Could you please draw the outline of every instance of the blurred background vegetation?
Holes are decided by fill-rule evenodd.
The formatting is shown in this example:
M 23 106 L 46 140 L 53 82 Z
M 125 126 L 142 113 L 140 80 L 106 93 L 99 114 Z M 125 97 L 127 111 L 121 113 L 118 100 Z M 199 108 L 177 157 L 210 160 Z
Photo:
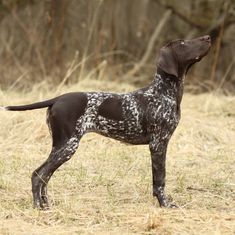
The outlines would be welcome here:
M 64 84 L 77 82 L 88 75 L 101 79 L 126 81 L 139 85 L 146 84 L 153 78 L 158 50 L 167 42 L 179 38 L 191 38 L 208 34 L 212 36 L 213 47 L 208 56 L 203 61 L 192 68 L 187 79 L 187 87 L 196 92 L 206 91 L 221 88 L 230 92 L 234 92 L 235 82 L 235 0 L 117 0 L 0 0 L 0 75 L 0 87 L 5 88 L 11 86 L 22 88 L 29 87 L 36 82 L 47 81 L 54 84 Z

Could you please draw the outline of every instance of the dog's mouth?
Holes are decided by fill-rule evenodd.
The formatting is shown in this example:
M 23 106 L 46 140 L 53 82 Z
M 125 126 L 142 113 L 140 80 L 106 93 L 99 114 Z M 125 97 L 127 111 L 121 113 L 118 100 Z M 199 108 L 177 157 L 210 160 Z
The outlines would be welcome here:
M 192 66 L 193 65 L 198 62 L 202 60 L 201 59 L 205 56 L 206 56 L 209 51 L 210 47 L 206 52 L 201 55 L 196 56 L 192 61 L 191 59 L 191 61 L 187 67 L 186 71 L 186 75 L 187 73 Z
M 210 47 L 202 54 L 201 55 L 197 55 L 194 59 L 195 62 L 198 62 L 204 57 L 208 54 Z
M 194 59 L 195 62 L 199 62 L 202 58 L 206 56 L 209 51 L 209 48 L 206 52 L 201 55 L 196 56 Z
M 206 46 L 205 44 L 203 51 L 200 51 L 202 52 L 198 54 L 200 55 L 196 55 L 194 59 L 195 62 L 199 62 L 201 59 L 207 55 L 211 47 L 211 43 L 209 40 Z
M 193 59 L 197 62 L 201 60 L 201 59 L 207 55 L 210 49 L 211 45 L 209 42 L 208 47 L 205 51 L 205 52 L 200 55 L 198 55 Z
M 186 69 L 186 74 L 187 74 L 189 70 L 193 65 L 201 60 L 206 54 L 207 53 L 203 54 L 205 55 L 197 56 L 193 59 L 191 61 L 188 65 Z

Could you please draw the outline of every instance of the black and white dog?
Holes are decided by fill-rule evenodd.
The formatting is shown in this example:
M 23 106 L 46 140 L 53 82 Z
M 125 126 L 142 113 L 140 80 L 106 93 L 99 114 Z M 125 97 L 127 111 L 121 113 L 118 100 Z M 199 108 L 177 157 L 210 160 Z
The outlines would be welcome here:
M 184 78 L 189 68 L 207 54 L 210 48 L 211 44 L 209 35 L 191 40 L 180 40 L 172 41 L 160 50 L 160 54 L 157 65 L 157 70 L 152 83 L 144 88 L 129 93 L 123 94 L 96 92 L 77 92 L 65 94 L 49 100 L 27 105 L 2 107 L 2 109 L 14 111 L 21 111 L 44 108 L 48 107 L 47 116 L 47 122 L 52 135 L 52 150 L 47 160 L 38 168 L 32 173 L 32 189 L 34 202 L 34 206 L 38 208 L 48 208 L 47 185 L 50 178 L 57 168 L 70 159 L 75 152 L 83 135 L 88 132 L 95 132 L 114 139 L 136 145 L 141 144 L 148 144 L 150 149 L 152 162 L 153 190 L 153 195 L 156 196 L 161 206 L 166 207 L 174 207 L 168 201 L 164 193 L 165 181 L 165 162 L 168 142 L 179 122 L 180 118 L 180 105 L 183 93 L 183 84 Z

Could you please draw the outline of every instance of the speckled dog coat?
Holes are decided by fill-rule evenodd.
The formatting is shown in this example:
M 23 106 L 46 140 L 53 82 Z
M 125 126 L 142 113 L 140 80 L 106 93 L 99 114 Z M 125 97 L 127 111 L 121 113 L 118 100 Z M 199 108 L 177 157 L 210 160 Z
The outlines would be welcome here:
M 168 142 L 178 124 L 180 117 L 180 107 L 183 91 L 183 79 L 190 66 L 201 59 L 208 51 L 210 47 L 210 36 L 205 36 L 191 40 L 177 40 L 170 43 L 161 49 L 158 64 L 157 72 L 152 83 L 147 87 L 125 94 L 119 94 L 99 92 L 75 92 L 62 95 L 53 99 L 29 105 L 4 107 L 6 110 L 19 111 L 48 107 L 47 120 L 52 136 L 52 149 L 48 159 L 37 169 L 33 172 L 32 179 L 32 188 L 35 207 L 42 208 L 48 208 L 47 188 L 47 184 L 54 171 L 65 162 L 70 159 L 75 152 L 83 135 L 88 132 L 95 132 L 108 137 L 124 142 L 132 144 L 148 144 L 151 152 L 153 181 L 153 195 L 156 196 L 161 206 L 170 207 L 175 206 L 168 202 L 164 192 L 165 182 L 165 161 Z

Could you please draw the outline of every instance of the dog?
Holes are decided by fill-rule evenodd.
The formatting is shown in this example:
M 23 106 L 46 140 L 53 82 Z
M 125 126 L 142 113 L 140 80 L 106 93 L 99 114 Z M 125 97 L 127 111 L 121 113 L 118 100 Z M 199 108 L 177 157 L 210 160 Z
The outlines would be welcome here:
M 48 100 L 27 105 L 2 107 L 2 109 L 12 111 L 22 111 L 47 108 L 47 123 L 49 127 L 52 138 L 52 150 L 47 160 L 38 168 L 32 174 L 32 190 L 34 203 L 34 207 L 41 209 L 47 209 L 49 206 L 47 192 L 47 185 L 54 172 L 64 163 L 69 160 L 78 148 L 80 140 L 85 133 L 90 132 L 95 132 L 107 137 L 131 144 L 138 145 L 149 145 L 151 155 L 152 167 L 153 189 L 153 196 L 157 197 L 159 203 L 161 207 L 176 207 L 167 198 L 164 191 L 165 185 L 165 165 L 167 146 L 170 139 L 180 120 L 180 106 L 183 94 L 184 82 L 184 78 L 191 66 L 202 59 L 208 52 L 211 46 L 211 41 L 210 36 L 204 36 L 190 40 L 176 40 L 169 43 L 160 50 L 160 54 L 157 63 L 157 71 L 151 84 L 141 89 L 129 93 L 121 94 L 101 92 L 78 92 L 68 93 Z

